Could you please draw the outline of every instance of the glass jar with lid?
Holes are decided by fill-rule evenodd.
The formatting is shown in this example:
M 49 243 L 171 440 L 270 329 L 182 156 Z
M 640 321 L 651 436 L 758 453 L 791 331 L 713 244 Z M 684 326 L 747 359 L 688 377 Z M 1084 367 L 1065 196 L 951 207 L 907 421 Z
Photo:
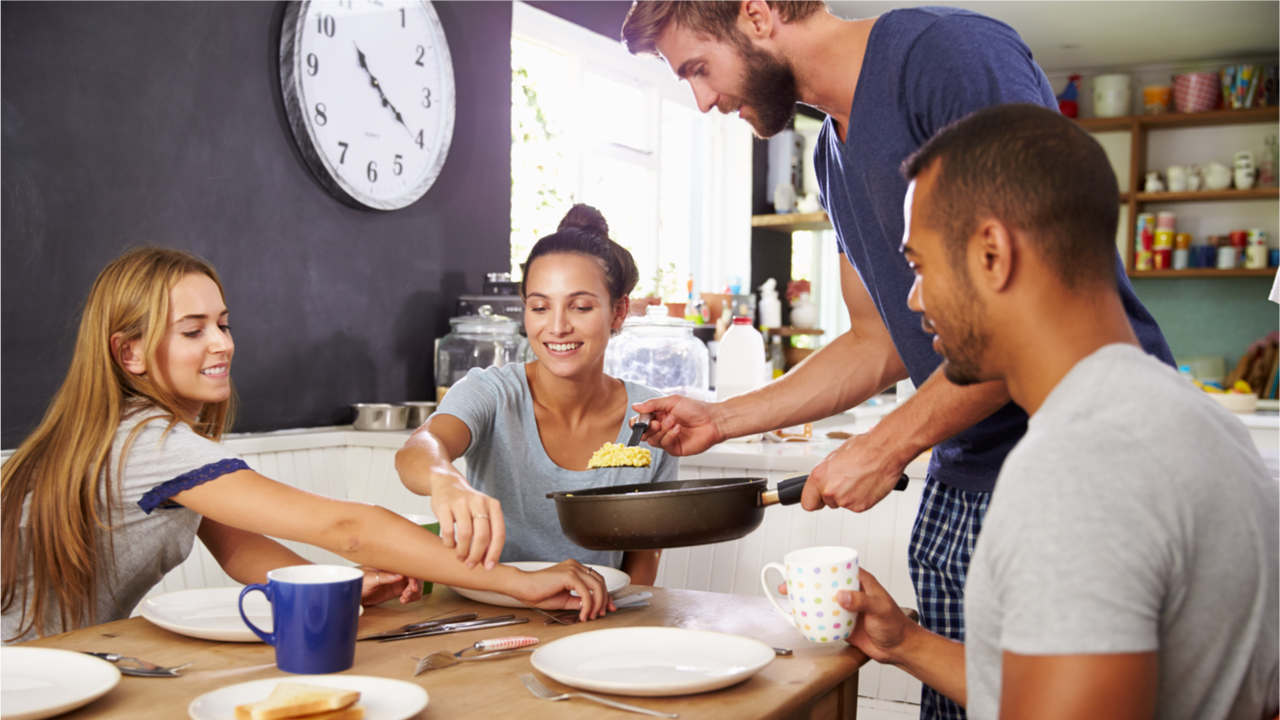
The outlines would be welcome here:
M 510 363 L 523 362 L 526 356 L 527 341 L 519 334 L 519 323 L 513 319 L 493 313 L 491 306 L 483 305 L 478 308 L 478 314 L 450 319 L 451 331 L 438 341 L 436 355 L 436 370 L 437 402 L 443 399 L 449 387 L 462 379 L 471 368 L 501 367 Z
M 641 384 L 667 394 L 678 394 L 705 399 L 709 393 L 709 355 L 706 345 L 693 334 L 693 323 L 682 319 L 668 316 L 666 306 L 648 306 L 646 316 L 630 316 L 624 324 L 620 334 L 611 340 L 606 351 L 604 369 L 609 375 Z

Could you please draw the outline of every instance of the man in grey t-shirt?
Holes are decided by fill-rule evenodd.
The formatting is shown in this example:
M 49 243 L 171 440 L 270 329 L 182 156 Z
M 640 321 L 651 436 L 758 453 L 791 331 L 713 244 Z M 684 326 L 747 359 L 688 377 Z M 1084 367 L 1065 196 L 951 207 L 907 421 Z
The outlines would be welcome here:
M 949 380 L 961 384 L 1004 379 L 1013 398 L 1031 417 L 1027 433 L 1002 467 L 966 584 L 966 645 L 932 634 L 907 620 L 873 576 L 862 572 L 863 592 L 842 593 L 841 605 L 863 614 L 850 641 L 879 662 L 896 664 L 966 707 L 971 718 L 1273 718 L 1280 704 L 1280 483 L 1269 477 L 1243 425 L 1203 393 L 1141 350 L 1125 315 L 1113 264 L 1118 188 L 1104 151 L 1086 132 L 1052 111 L 1030 105 L 1007 105 L 979 111 L 936 136 L 903 166 L 910 183 L 905 253 L 917 276 L 908 302 L 934 336 Z

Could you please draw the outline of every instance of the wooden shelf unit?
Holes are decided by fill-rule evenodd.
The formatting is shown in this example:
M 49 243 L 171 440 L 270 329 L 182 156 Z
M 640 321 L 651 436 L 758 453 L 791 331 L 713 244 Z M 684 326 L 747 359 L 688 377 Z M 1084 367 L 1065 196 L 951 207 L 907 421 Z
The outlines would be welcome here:
M 1125 250 L 1122 254 L 1127 272 L 1133 278 L 1212 277 L 1238 277 L 1274 274 L 1275 268 L 1253 270 L 1248 269 L 1220 270 L 1209 268 L 1192 268 L 1185 270 L 1133 271 L 1133 260 L 1137 216 L 1150 204 L 1169 203 L 1268 200 L 1280 199 L 1280 188 L 1229 189 L 1216 191 L 1147 193 L 1141 191 L 1147 170 L 1147 145 L 1150 131 L 1205 127 L 1219 127 L 1249 124 L 1280 123 L 1280 106 L 1247 109 L 1221 110 L 1199 113 L 1171 113 L 1110 118 L 1088 118 L 1076 120 L 1080 126 L 1090 132 L 1128 131 L 1130 135 L 1130 149 L 1129 192 L 1120 194 L 1119 202 L 1128 208 Z
M 1223 270 L 1212 268 L 1191 268 L 1187 270 L 1133 271 L 1133 252 L 1137 215 L 1149 204 L 1169 203 L 1280 200 L 1280 188 L 1274 187 L 1241 190 L 1231 189 L 1214 191 L 1149 193 L 1139 191 L 1146 173 L 1148 133 L 1154 130 L 1227 126 L 1249 124 L 1280 123 L 1280 106 L 1234 110 L 1218 110 L 1200 113 L 1172 113 L 1105 118 L 1085 118 L 1075 121 L 1089 132 L 1126 131 L 1130 133 L 1130 163 L 1129 192 L 1120 193 L 1119 202 L 1128 208 L 1127 242 L 1123 257 L 1128 274 L 1133 278 L 1210 277 L 1248 277 L 1273 275 L 1276 268 Z M 827 213 L 821 211 L 807 214 L 756 215 L 752 217 L 752 226 L 786 232 L 823 230 L 832 228 Z

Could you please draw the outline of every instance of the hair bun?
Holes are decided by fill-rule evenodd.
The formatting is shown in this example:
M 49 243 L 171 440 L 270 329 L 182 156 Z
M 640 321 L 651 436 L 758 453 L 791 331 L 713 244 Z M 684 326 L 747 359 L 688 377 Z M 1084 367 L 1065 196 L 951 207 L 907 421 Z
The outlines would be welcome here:
M 609 234 L 607 222 L 602 214 L 595 207 L 580 203 L 574 205 L 560 222 L 557 231 L 561 231 L 572 228 L 587 230 L 597 234 L 602 238 L 608 238 Z

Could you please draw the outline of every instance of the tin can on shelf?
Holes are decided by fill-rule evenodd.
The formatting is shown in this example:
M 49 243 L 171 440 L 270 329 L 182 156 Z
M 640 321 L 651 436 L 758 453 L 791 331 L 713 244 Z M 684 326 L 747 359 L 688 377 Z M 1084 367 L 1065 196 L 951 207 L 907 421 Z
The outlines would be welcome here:
M 1184 270 L 1189 267 L 1190 259 L 1190 250 L 1187 248 L 1174 248 L 1173 255 L 1172 266 L 1174 270 Z
M 1238 249 L 1246 247 L 1248 243 L 1248 231 L 1244 230 L 1234 230 L 1230 232 L 1228 237 L 1230 246 Z
M 1176 230 L 1176 214 L 1170 211 L 1162 211 L 1157 214 L 1156 227 L 1158 229 Z
M 1155 232 L 1153 250 L 1170 249 L 1174 247 L 1175 232 L 1171 229 L 1158 228 Z
M 1142 213 L 1137 215 L 1134 240 L 1134 251 L 1133 270 L 1138 271 L 1152 270 L 1153 260 L 1152 254 L 1154 245 L 1155 215 L 1151 213 Z
M 1229 245 L 1217 248 L 1217 268 L 1221 270 L 1233 269 L 1237 267 L 1238 259 L 1238 249 Z
M 1189 233 L 1177 233 L 1174 238 L 1174 245 L 1175 249 L 1189 249 L 1192 243 L 1192 235 Z
M 1172 256 L 1173 250 L 1170 248 L 1156 248 L 1153 252 L 1153 264 L 1155 270 L 1166 270 L 1172 268 Z
M 1266 231 L 1258 228 L 1253 228 L 1248 231 L 1244 262 L 1244 267 L 1251 269 L 1262 269 L 1267 267 L 1268 259 L 1267 236 Z

